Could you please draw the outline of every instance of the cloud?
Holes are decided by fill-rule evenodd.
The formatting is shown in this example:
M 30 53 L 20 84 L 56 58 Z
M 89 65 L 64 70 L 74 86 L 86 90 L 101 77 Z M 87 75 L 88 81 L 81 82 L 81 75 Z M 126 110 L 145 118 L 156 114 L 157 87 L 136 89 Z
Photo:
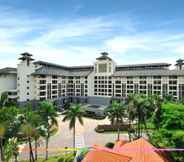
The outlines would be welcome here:
M 174 33 L 176 34 L 169 33 L 165 33 L 161 31 L 158 31 L 154 32 L 146 32 L 138 33 L 134 35 L 126 36 L 116 36 L 109 39 L 105 41 L 105 46 L 111 51 L 117 53 L 122 53 L 120 54 L 126 53 L 132 51 L 137 51 L 135 52 L 142 51 L 142 53 L 146 52 L 150 53 L 154 52 L 158 52 L 159 53 L 164 52 L 163 54 L 168 51 L 173 52 L 181 52 L 183 48 L 182 49 L 184 42 L 184 33 Z
M 42 35 L 37 38 L 32 40 L 30 43 L 31 45 L 40 44 L 47 44 L 51 43 L 53 44 L 58 42 L 62 42 L 66 39 L 69 39 L 78 37 L 99 35 L 103 32 L 104 33 L 110 31 L 113 26 L 113 23 L 109 22 L 105 22 L 102 18 L 98 17 L 100 18 L 87 18 L 89 19 L 84 18 L 75 20 L 71 22 L 71 21 L 63 23 L 56 22 L 58 23 L 56 24 L 54 24 L 49 27 L 48 31 L 44 32 Z
M 106 41 L 105 44 L 110 51 L 118 53 L 124 53 L 131 49 L 147 49 L 146 44 L 145 46 L 146 40 L 142 40 L 135 37 L 115 37 L 111 39 Z
M 176 52 L 180 54 L 181 54 L 182 57 L 184 57 L 184 43 L 183 45 L 176 47 Z
M 183 57 L 184 49 L 184 32 L 166 32 L 161 30 L 151 31 L 139 31 L 138 24 L 143 23 L 130 16 L 121 16 L 121 21 L 115 16 L 81 17 L 56 20 L 44 17 L 36 17 L 31 13 L 25 10 L 21 10 L 19 11 L 13 8 L 12 7 L 0 7 L 0 47 L 1 67 L 8 65 L 16 66 L 15 60 L 18 56 L 18 54 L 26 51 L 32 53 L 37 60 L 43 60 L 66 65 L 84 65 L 93 63 L 100 52 L 105 51 L 111 53 L 111 56 L 116 59 L 119 64 L 126 63 L 124 64 L 132 63 L 132 58 L 135 60 L 134 63 L 142 63 L 151 60 L 151 62 L 161 61 L 166 62 L 172 60 L 179 56 Z M 77 12 L 84 7 L 79 5 L 80 6 L 75 6 Z

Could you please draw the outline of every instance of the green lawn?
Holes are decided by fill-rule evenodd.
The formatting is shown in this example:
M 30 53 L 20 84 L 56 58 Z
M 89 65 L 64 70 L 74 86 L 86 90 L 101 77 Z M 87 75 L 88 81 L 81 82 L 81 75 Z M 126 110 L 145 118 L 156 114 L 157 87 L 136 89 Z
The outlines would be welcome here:
M 58 160 L 62 157 L 50 157 L 49 159 L 45 161 L 44 159 L 40 159 L 35 162 L 58 162 Z M 25 161 L 20 161 L 23 162 L 29 162 L 29 160 L 23 160 Z
M 73 154 L 66 154 L 68 155 L 59 156 L 55 156 L 51 157 L 50 156 L 48 160 L 40 159 L 35 162 L 73 162 Z M 23 162 L 29 162 L 29 160 L 22 160 L 24 161 L 20 161 Z

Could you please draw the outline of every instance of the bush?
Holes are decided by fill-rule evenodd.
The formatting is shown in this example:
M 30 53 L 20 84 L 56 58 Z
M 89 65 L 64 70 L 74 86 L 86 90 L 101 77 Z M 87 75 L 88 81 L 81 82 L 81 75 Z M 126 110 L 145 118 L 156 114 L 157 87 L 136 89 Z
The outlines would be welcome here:
M 58 162 L 73 162 L 74 161 L 74 157 L 73 154 L 67 154 L 65 155 L 58 160 Z
M 126 124 L 127 125 L 123 124 L 119 126 L 117 125 L 98 125 L 95 129 L 96 132 L 101 133 L 111 131 L 117 131 L 118 127 L 120 128 L 120 131 L 128 131 L 129 127 L 129 126 L 130 125 Z
M 183 148 L 184 144 L 184 105 L 179 103 L 171 103 L 167 102 L 167 103 L 162 104 L 161 110 L 160 127 L 157 131 L 153 131 L 151 135 L 150 133 L 150 139 L 153 144 L 158 147 L 165 148 Z M 173 151 L 171 152 L 170 153 L 171 157 L 177 162 L 184 162 L 184 155 L 182 151 Z
M 105 147 L 112 149 L 114 147 L 114 143 L 110 142 L 106 144 Z
M 105 119 L 105 115 L 102 115 L 98 114 L 98 115 L 94 113 L 90 113 L 86 111 L 84 114 L 84 117 L 90 118 L 98 120 L 102 120 Z
M 163 128 L 170 129 L 183 129 L 184 127 L 184 105 L 180 104 L 168 103 L 167 104 L 163 104 L 162 107 L 161 125 Z

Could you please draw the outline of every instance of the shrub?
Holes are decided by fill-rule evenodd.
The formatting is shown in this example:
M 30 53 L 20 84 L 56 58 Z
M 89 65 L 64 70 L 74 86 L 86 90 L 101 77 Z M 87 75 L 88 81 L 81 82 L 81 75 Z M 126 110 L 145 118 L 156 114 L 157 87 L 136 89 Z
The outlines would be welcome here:
M 98 125 L 95 129 L 96 132 L 101 133 L 111 131 L 117 131 L 118 127 L 120 128 L 120 131 L 127 131 L 129 129 L 129 125 L 127 124 L 128 125 L 123 124 L 119 126 L 117 125 Z
M 65 155 L 58 160 L 58 162 L 73 162 L 74 161 L 74 157 L 73 154 L 67 154 Z
M 112 149 L 114 147 L 114 143 L 110 142 L 106 144 L 105 147 Z

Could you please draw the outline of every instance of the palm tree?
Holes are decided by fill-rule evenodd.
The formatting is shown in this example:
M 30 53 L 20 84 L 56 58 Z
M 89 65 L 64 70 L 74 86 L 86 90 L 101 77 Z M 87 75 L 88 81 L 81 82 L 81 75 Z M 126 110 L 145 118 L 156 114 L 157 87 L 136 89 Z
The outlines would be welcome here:
M 120 102 L 118 102 L 114 100 L 113 102 L 112 100 L 112 104 L 107 108 L 106 113 L 107 116 L 111 122 L 112 126 L 113 125 L 115 124 L 117 127 L 117 141 L 119 141 L 120 137 L 120 123 L 123 123 L 123 117 L 125 117 L 125 105 L 124 105 Z
M 56 109 L 51 102 L 45 101 L 44 101 L 40 103 L 39 113 L 43 122 L 44 128 L 45 128 L 45 132 L 44 137 L 45 135 L 46 149 L 45 158 L 47 161 L 48 157 L 48 146 L 50 137 L 57 132 L 58 128 L 58 124 L 57 119 L 58 115 Z
M 6 127 L 5 129 L 5 124 L 1 123 L 0 124 L 0 149 L 1 161 L 4 161 L 4 157 L 3 148 L 3 140 L 5 133 Z
M 127 104 L 126 102 L 127 106 L 127 112 L 128 116 L 129 128 L 128 133 L 129 137 L 129 141 L 133 140 L 132 139 L 131 135 L 132 131 L 134 131 L 132 128 L 133 121 L 136 119 L 136 111 L 134 103 L 134 95 L 129 95 L 127 99 Z
M 23 124 L 23 133 L 27 138 L 30 136 L 26 136 L 29 134 L 27 133 L 31 134 L 31 135 L 30 139 L 35 141 L 35 160 L 37 160 L 37 143 L 39 142 L 37 142 L 40 137 L 42 132 L 41 133 L 41 128 L 43 124 L 43 122 L 41 118 L 41 117 L 37 111 L 33 111 L 32 105 L 29 103 L 28 103 L 25 108 L 23 112 L 21 121 Z M 32 156 L 32 152 L 30 152 L 31 157 Z M 26 132 L 29 131 L 31 132 Z M 32 149 L 32 146 L 31 147 Z
M 142 132 L 143 130 L 142 125 L 144 125 L 144 128 L 148 136 L 149 136 L 148 130 L 147 128 L 147 124 L 146 124 L 148 119 L 152 116 L 152 112 L 154 112 L 154 101 L 152 96 L 150 97 L 145 96 L 141 95 L 132 95 L 128 97 L 128 111 L 129 121 L 133 121 L 137 120 L 137 125 L 135 134 L 136 138 L 140 138 L 142 136 Z
M 32 138 L 33 138 L 36 131 L 34 127 L 28 123 L 27 124 L 23 124 L 21 127 L 21 133 L 22 131 L 24 138 L 25 136 L 29 144 L 29 152 L 30 150 L 29 154 L 29 158 L 30 162 L 34 162 L 35 161 L 34 158 L 32 146 L 32 142 L 31 144 Z
M 153 102 L 152 101 L 154 108 L 153 121 L 157 129 L 160 128 L 161 114 L 161 109 L 162 101 L 160 97 L 158 96 L 153 96 L 153 100 L 152 98 Z
M 18 109 L 15 107 L 4 107 L 0 109 L 0 147 L 1 159 L 5 159 L 5 145 L 10 138 L 15 137 L 16 137 L 20 127 L 19 121 L 16 118 L 16 117 L 18 113 Z
M 80 104 L 73 104 L 71 105 L 70 105 L 69 109 L 68 109 L 64 112 L 64 116 L 63 121 L 66 122 L 64 121 L 69 121 L 69 128 L 72 129 L 73 129 L 73 147 L 75 150 L 75 131 L 77 118 L 79 122 L 82 126 L 83 124 L 83 117 L 82 119 L 84 112 L 82 109 Z M 75 151 L 74 152 L 75 154 Z

